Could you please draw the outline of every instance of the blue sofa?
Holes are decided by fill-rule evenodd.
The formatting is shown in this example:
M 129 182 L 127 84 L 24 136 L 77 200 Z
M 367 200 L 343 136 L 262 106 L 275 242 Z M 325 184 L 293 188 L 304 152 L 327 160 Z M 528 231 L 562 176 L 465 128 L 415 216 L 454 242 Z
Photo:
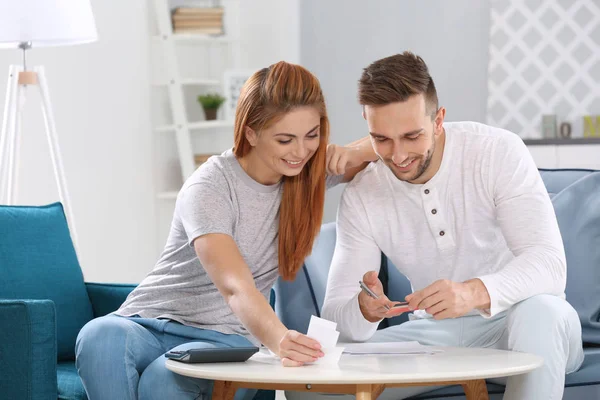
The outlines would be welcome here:
M 585 350 L 585 360 L 582 368 L 577 372 L 566 377 L 565 399 L 600 399 L 600 189 L 600 170 L 558 170 L 540 170 L 541 174 L 554 206 L 565 246 L 568 268 L 567 287 L 566 291 L 567 299 L 578 311 L 582 325 Z M 276 296 L 275 309 L 287 328 L 306 333 L 311 314 L 319 316 L 323 303 L 328 273 L 335 245 L 335 223 L 330 223 L 323 226 L 312 252 L 294 282 L 278 281 L 275 287 Z M 383 253 L 379 275 L 386 293 L 392 299 L 402 299 L 411 292 L 410 284 Z M 414 399 L 452 399 L 465 398 L 460 386 L 452 386 L 420 395 Z M 504 389 L 501 385 L 488 384 L 490 398 L 501 398 Z M 382 321 L 379 329 L 407 321 L 407 315 Z
M 0 400 L 52 400 L 56 399 L 83 400 L 86 396 L 74 365 L 74 345 L 77 334 L 83 325 L 93 318 L 107 314 L 117 309 L 135 285 L 85 283 L 69 234 L 62 206 L 56 203 L 41 207 L 14 207 L 0 206 L 0 321 Z M 600 398 L 600 172 L 577 170 L 544 171 L 542 175 L 554 202 L 565 244 L 569 266 L 567 297 L 580 314 L 586 345 L 586 359 L 580 371 L 567 377 L 567 398 L 578 399 Z M 311 314 L 318 315 L 323 301 L 328 271 L 335 243 L 335 224 L 325 224 L 312 252 L 295 282 L 279 281 L 275 287 L 275 308 L 282 321 L 291 329 L 306 332 Z M 410 285 L 382 253 L 380 277 L 390 298 L 398 299 L 411 292 Z M 418 398 L 456 398 L 463 395 L 460 387 L 449 387 Z M 382 322 L 381 328 L 406 321 L 406 315 Z M 489 384 L 490 393 L 502 393 L 503 387 Z M 261 399 L 273 398 L 272 393 L 260 391 L 258 395 Z
M 86 400 L 87 396 L 75 366 L 75 340 L 81 328 L 91 319 L 111 313 L 119 307 L 136 285 L 85 283 L 72 243 L 62 205 L 56 203 L 41 207 L 19 206 L 0 206 L 0 400 Z M 274 400 L 274 391 L 259 390 L 253 400 Z
M 135 285 L 85 283 L 70 237 L 62 205 L 56 203 L 40 207 L 16 206 L 0 206 L 0 301 L 0 399 L 15 400 L 52 400 L 59 399 L 72 400 L 87 399 L 74 363 L 74 346 L 77 335 L 82 326 L 93 318 L 108 314 L 118 308 Z

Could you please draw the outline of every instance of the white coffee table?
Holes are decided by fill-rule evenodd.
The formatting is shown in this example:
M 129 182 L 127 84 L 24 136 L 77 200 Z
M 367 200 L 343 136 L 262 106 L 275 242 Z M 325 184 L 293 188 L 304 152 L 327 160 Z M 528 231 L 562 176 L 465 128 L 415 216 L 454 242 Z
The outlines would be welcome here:
M 238 388 L 305 391 L 328 393 L 355 394 L 358 400 L 375 400 L 386 387 L 455 385 L 461 384 L 468 399 L 489 399 L 484 379 L 510 376 L 526 373 L 542 365 L 543 358 L 531 354 L 491 349 L 444 347 L 436 347 L 444 352 L 431 355 L 390 355 L 368 356 L 343 355 L 338 365 L 308 365 L 297 368 L 283 367 L 277 359 L 264 353 L 257 353 L 244 363 L 187 364 L 170 360 L 166 360 L 166 367 L 173 372 L 186 376 L 214 380 L 213 400 L 231 400 Z

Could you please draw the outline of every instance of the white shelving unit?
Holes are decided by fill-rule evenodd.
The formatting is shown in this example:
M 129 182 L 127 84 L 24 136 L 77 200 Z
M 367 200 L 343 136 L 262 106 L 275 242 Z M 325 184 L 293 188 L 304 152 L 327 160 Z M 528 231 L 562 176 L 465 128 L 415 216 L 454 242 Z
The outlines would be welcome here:
M 235 33 L 228 30 L 227 18 L 225 22 L 226 35 L 216 36 L 197 34 L 185 34 L 173 33 L 171 19 L 172 3 L 168 0 L 153 0 L 156 23 L 158 34 L 152 37 L 152 45 L 159 49 L 164 70 L 160 78 L 151 83 L 157 89 L 166 88 L 171 120 L 165 124 L 157 124 L 154 128 L 155 133 L 166 135 L 172 133 L 175 137 L 180 176 L 182 181 L 191 175 L 196 168 L 193 154 L 219 152 L 225 148 L 213 149 L 194 149 L 194 135 L 214 135 L 226 130 L 233 131 L 233 121 L 222 120 L 204 121 L 190 121 L 188 109 L 190 101 L 190 93 L 196 94 L 203 91 L 222 92 L 224 70 L 235 69 L 239 60 L 238 41 Z M 208 76 L 187 76 L 182 70 L 186 61 L 181 59 L 181 50 L 184 46 L 192 48 L 188 53 L 195 54 L 197 46 L 203 48 L 205 56 L 201 61 L 209 66 L 203 70 L 211 72 Z M 172 188 L 164 189 L 159 187 L 158 200 L 172 200 L 177 197 Z M 225 0 L 222 5 L 225 9 L 225 14 L 232 12 L 235 16 L 237 11 L 230 8 L 237 6 L 237 1 Z M 215 49 L 219 49 L 219 54 L 228 54 L 227 60 L 215 60 Z M 219 61 L 220 68 L 215 69 L 212 65 L 212 61 Z M 202 138 L 200 142 L 207 143 L 207 138 Z
M 199 130 L 219 128 L 233 128 L 233 121 L 221 120 L 215 120 L 213 121 L 187 122 L 187 126 L 188 130 Z M 167 125 L 163 126 L 157 126 L 154 131 L 160 132 L 164 132 L 175 131 L 182 128 L 174 125 Z
M 223 83 L 219 80 L 207 79 L 181 78 L 181 85 L 198 86 L 215 86 L 215 87 L 219 86 Z M 152 84 L 155 86 L 165 86 L 169 84 L 169 82 L 156 82 Z

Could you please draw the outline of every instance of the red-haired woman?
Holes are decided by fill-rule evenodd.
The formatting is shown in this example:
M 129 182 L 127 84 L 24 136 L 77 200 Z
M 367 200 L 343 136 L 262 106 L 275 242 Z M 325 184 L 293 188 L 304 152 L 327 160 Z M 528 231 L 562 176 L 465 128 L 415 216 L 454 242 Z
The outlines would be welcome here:
M 326 186 L 348 180 L 369 161 L 375 158 L 369 140 L 362 140 L 347 147 L 328 146 L 329 126 L 324 99 L 318 79 L 303 67 L 281 62 L 254 73 L 245 84 L 241 92 L 236 111 L 234 148 L 210 159 L 188 178 L 178 195 L 170 233 L 164 250 L 154 269 L 131 294 L 115 314 L 93 320 L 81 330 L 76 344 L 77 366 L 89 399 L 187 399 L 210 398 L 212 382 L 177 375 L 166 369 L 164 352 L 202 347 L 243 346 L 263 344 L 280 357 L 285 366 L 298 366 L 322 357 L 319 343 L 298 332 L 288 330 L 279 320 L 268 302 L 270 291 L 278 276 L 292 280 L 310 251 L 321 224 Z M 235 398 L 251 397 L 255 391 L 240 391 Z

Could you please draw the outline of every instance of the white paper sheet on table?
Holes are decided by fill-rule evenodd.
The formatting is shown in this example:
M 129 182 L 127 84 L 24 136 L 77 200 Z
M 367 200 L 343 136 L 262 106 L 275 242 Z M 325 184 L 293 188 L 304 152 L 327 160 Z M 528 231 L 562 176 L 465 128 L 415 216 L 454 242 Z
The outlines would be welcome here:
M 416 341 L 412 341 L 408 342 L 391 342 L 369 343 L 349 343 L 344 345 L 345 347 L 344 354 L 361 355 L 395 354 L 431 354 L 444 352 L 442 350 L 423 345 Z

